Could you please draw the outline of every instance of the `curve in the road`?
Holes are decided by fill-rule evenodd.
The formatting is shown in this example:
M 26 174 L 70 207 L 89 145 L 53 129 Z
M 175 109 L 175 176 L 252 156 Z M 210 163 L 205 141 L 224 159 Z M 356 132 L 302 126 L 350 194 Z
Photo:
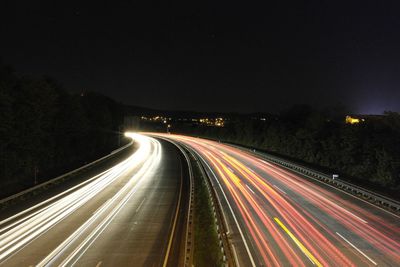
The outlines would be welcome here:
M 183 174 L 181 156 L 176 148 L 171 145 L 162 145 L 153 138 L 135 134 L 130 135 L 139 145 L 138 150 L 129 157 L 113 167 L 44 201 L 18 213 L 0 222 L 0 265 L 14 266 L 29 265 L 45 266 L 56 265 L 60 266 L 81 265 L 106 265 L 110 266 L 121 265 L 156 265 L 161 266 L 163 262 L 174 261 L 170 259 L 179 254 L 171 251 L 171 243 L 176 234 L 177 216 L 182 196 Z
M 400 222 L 399 218 L 334 188 L 320 184 L 256 157 L 245 151 L 213 141 L 178 135 L 162 135 L 193 149 L 207 167 L 215 187 L 219 187 L 220 199 L 225 199 L 223 209 L 232 211 L 225 214 L 231 229 L 231 242 L 237 252 L 238 265 L 285 266 L 400 266 Z M 241 228 L 245 234 L 240 238 Z M 246 244 L 250 244 L 250 249 L 246 248 Z

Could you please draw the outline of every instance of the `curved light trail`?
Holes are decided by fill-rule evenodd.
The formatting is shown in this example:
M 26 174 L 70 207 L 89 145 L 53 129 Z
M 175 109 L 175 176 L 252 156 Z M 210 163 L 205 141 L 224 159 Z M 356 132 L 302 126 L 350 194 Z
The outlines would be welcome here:
M 105 202 L 81 225 L 39 263 L 38 266 L 47 266 L 52 265 L 69 266 L 76 262 L 79 258 L 102 232 L 135 193 L 142 182 L 149 178 L 152 173 L 159 165 L 161 158 L 161 144 L 153 138 L 131 133 L 129 137 L 133 138 L 140 148 L 128 158 L 110 169 L 89 179 L 82 183 L 34 206 L 0 222 L 0 264 L 7 264 L 7 259 L 44 234 L 69 216 L 77 211 L 104 190 L 111 187 L 124 174 L 134 171 L 134 175 L 109 199 Z
M 233 218 L 239 218 L 238 227 L 246 232 L 244 243 L 251 243 L 251 250 L 234 256 L 240 258 L 238 263 L 269 266 L 400 266 L 400 222 L 399 218 L 357 198 L 348 195 L 336 189 L 316 183 L 275 165 L 271 164 L 240 149 L 209 140 L 177 135 L 162 135 L 163 137 L 172 139 L 191 148 L 209 168 L 209 172 L 215 175 L 213 182 L 214 186 L 221 186 L 221 195 L 226 195 L 227 205 L 232 206 Z M 232 228 L 233 220 L 228 219 L 228 223 Z M 239 244 L 235 244 L 236 251 Z M 248 260 L 243 258 L 247 254 Z

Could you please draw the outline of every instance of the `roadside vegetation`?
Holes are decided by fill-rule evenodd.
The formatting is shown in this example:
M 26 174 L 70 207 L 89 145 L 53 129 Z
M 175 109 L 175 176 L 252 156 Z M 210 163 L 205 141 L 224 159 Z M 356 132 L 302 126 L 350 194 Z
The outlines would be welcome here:
M 34 79 L 18 75 L 12 68 L 4 65 L 0 61 L 0 188 L 0 198 L 30 187 L 90 161 L 115 148 L 118 144 L 118 130 L 123 121 L 124 115 L 141 116 L 145 110 L 141 109 L 135 111 L 105 96 L 84 91 L 77 94 L 68 93 L 61 85 L 49 78 Z M 317 110 L 309 106 L 297 105 L 277 115 L 259 114 L 244 115 L 226 114 L 229 118 L 222 127 L 214 127 L 177 121 L 172 122 L 171 132 L 221 140 L 258 149 L 330 172 L 340 173 L 340 178 L 347 178 L 353 183 L 399 198 L 398 193 L 400 189 L 400 113 L 388 112 L 381 116 L 373 116 L 357 124 L 345 124 L 344 119 L 348 112 L 344 109 Z M 165 124 L 147 129 L 145 124 L 140 126 L 149 131 L 166 131 Z M 188 118 L 196 113 L 175 113 L 174 116 Z
M 194 266 L 206 267 L 219 266 L 223 266 L 222 258 L 222 254 L 219 246 L 219 242 L 210 200 L 205 182 L 206 177 L 204 177 L 196 162 L 191 158 L 193 167 L 195 192 L 194 207 L 194 258 L 193 262 Z
M 111 99 L 101 95 L 82 91 L 78 94 L 70 94 L 51 78 L 42 78 L 36 79 L 20 76 L 10 67 L 2 65 L 0 61 L 0 189 L 1 187 L 0 198 L 20 191 L 89 162 L 114 149 L 118 146 L 118 127 L 123 121 L 123 108 Z
M 357 124 L 345 124 L 346 111 L 321 111 L 308 106 L 296 106 L 278 115 L 272 115 L 263 119 L 249 117 L 245 118 L 237 117 L 228 121 L 224 127 L 191 126 L 179 125 L 174 127 L 175 132 L 191 135 L 215 139 L 255 148 L 302 163 L 309 164 L 313 167 L 325 169 L 329 172 L 338 172 L 341 178 L 347 178 L 352 182 L 396 197 L 400 188 L 400 113 L 388 112 L 380 116 L 372 116 Z

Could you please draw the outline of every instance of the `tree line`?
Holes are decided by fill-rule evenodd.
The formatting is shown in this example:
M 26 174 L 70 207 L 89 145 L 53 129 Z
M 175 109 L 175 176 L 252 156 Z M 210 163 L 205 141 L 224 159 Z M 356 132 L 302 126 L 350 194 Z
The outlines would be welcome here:
M 1 197 L 26 188 L 74 168 L 94 159 L 118 146 L 119 129 L 122 124 L 125 113 L 132 115 L 130 109 L 105 96 L 94 93 L 71 94 L 55 81 L 49 78 L 34 79 L 17 75 L 13 69 L 0 63 L 0 179 Z M 356 125 L 344 124 L 344 118 L 347 113 L 344 109 L 328 110 L 317 110 L 309 106 L 299 105 L 277 115 L 267 115 L 265 119 L 260 120 L 261 113 L 254 116 L 231 116 L 224 127 L 212 127 L 174 122 L 172 132 L 217 139 L 260 149 L 332 172 L 338 172 L 355 183 L 375 189 L 392 191 L 395 196 L 400 189 L 400 113 L 386 112 L 383 116 L 368 119 Z
M 0 180 L 1 196 L 6 196 L 79 166 L 115 148 L 118 144 L 118 129 L 123 120 L 123 107 L 108 97 L 93 93 L 71 94 L 56 82 L 49 78 L 34 79 L 17 75 L 11 67 L 0 64 Z
M 400 113 L 387 112 L 382 116 L 368 118 L 360 123 L 352 125 L 344 123 L 346 112 L 342 110 L 317 110 L 305 105 L 298 105 L 276 116 L 269 116 L 264 120 L 248 117 L 232 118 L 224 127 L 188 126 L 176 126 L 174 131 L 182 133 L 216 139 L 256 148 L 278 155 L 295 160 L 332 173 L 339 172 L 343 178 L 347 178 L 352 182 L 388 193 L 388 189 L 395 197 L 400 189 Z

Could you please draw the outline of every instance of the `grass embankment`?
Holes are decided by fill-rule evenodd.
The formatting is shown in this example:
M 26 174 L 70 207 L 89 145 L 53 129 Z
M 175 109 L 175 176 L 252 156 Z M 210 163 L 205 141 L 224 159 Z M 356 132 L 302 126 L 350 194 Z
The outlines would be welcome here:
M 194 177 L 194 186 L 195 190 L 194 207 L 194 257 L 193 262 L 194 266 L 222 266 L 223 264 L 221 251 L 219 246 L 219 242 L 211 203 L 206 185 L 205 177 L 203 175 L 196 162 L 191 157 Z

